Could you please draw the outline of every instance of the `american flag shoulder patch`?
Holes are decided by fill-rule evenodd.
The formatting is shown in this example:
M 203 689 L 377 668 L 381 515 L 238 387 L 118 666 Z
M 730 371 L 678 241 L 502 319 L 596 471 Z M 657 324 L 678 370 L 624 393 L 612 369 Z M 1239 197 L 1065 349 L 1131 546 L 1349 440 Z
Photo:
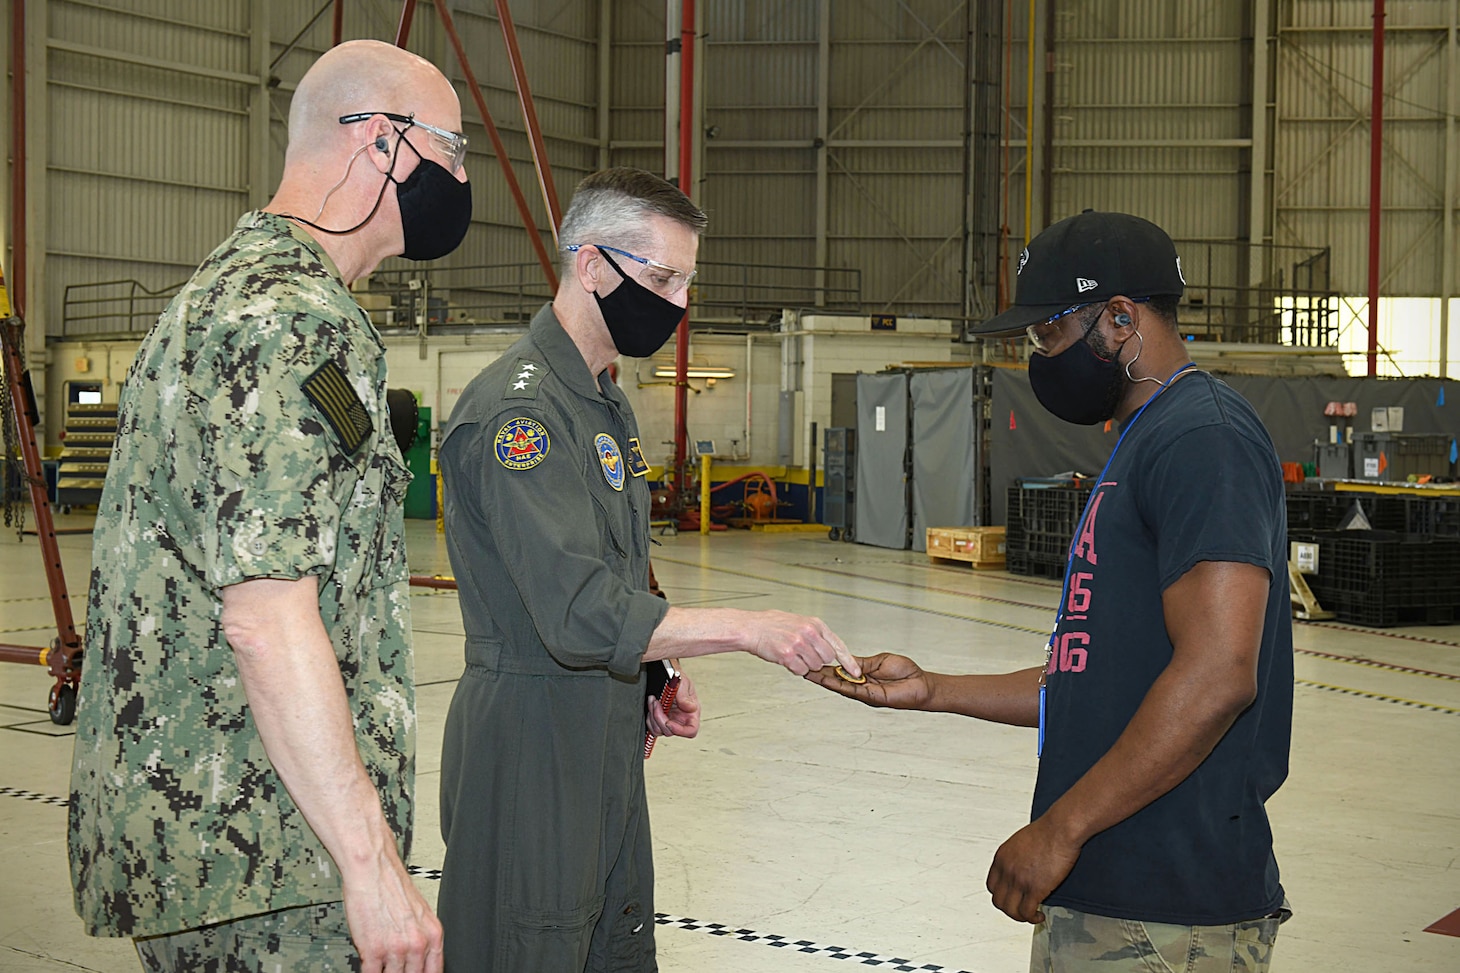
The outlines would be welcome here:
M 360 448 L 373 431 L 373 424 L 367 410 L 350 384 L 343 370 L 331 359 L 326 362 L 302 383 L 302 391 L 334 431 L 346 453 L 352 455 Z

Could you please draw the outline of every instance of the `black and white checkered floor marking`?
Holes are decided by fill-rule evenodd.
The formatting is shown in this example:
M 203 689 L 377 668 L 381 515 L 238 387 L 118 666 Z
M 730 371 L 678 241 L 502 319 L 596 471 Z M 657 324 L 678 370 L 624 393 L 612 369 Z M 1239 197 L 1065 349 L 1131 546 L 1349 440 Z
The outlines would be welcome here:
M 1295 685 L 1309 687 L 1340 694 L 1401 705 L 1412 708 L 1455 716 L 1460 716 L 1460 709 L 1426 702 L 1391 696 L 1345 687 L 1299 679 L 1294 679 Z
M 0 796 L 14 797 L 42 804 L 61 807 L 68 807 L 70 803 L 67 799 L 4 786 L 0 786 Z
M 823 955 L 832 959 L 857 961 L 858 965 L 887 968 L 898 971 L 923 971 L 927 973 L 967 973 L 935 964 L 916 965 L 913 960 L 892 956 L 885 956 L 866 951 L 857 951 L 843 946 L 822 944 L 807 940 L 792 940 L 784 936 L 765 933 L 656 912 L 656 921 L 658 925 L 716 936 L 731 937 L 745 942 L 756 943 L 810 955 Z M 442 869 L 428 869 L 410 864 L 407 868 L 408 874 L 439 882 Z
M 661 925 L 723 937 L 732 937 L 741 941 L 761 944 L 802 954 L 822 955 L 832 959 L 856 961 L 858 965 L 902 971 L 927 971 L 931 973 L 967 973 L 935 964 L 917 965 L 914 960 L 892 956 L 886 956 L 836 945 L 821 944 L 807 940 L 792 940 L 780 935 L 761 933 L 748 929 L 731 927 L 718 923 L 706 923 L 695 919 L 656 913 L 656 922 Z

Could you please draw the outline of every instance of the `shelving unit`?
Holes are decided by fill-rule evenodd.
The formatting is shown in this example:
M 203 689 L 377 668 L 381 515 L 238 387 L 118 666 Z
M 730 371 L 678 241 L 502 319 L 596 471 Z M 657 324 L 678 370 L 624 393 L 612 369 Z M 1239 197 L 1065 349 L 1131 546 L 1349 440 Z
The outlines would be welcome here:
M 55 503 L 64 510 L 76 506 L 94 505 L 99 502 L 117 429 L 117 406 L 115 402 L 94 404 L 68 402 L 65 420 L 63 447 L 59 462 Z

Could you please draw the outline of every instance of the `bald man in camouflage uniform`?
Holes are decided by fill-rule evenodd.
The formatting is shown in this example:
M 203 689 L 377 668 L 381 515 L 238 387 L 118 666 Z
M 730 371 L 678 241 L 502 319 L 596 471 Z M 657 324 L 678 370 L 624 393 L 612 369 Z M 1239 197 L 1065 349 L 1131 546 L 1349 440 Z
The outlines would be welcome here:
M 70 804 L 70 854 L 76 906 L 90 935 L 134 937 L 145 969 L 164 971 L 440 971 L 441 927 L 402 865 L 411 843 L 416 722 L 402 503 L 409 476 L 389 431 L 384 345 L 346 286 L 391 254 L 417 255 L 455 242 L 413 234 L 413 219 L 465 229 L 470 193 L 448 134 L 461 123 L 451 84 L 430 63 L 389 45 L 358 41 L 332 49 L 301 80 L 291 107 L 289 151 L 279 192 L 264 211 L 249 213 L 193 276 L 145 339 L 121 393 L 117 445 L 98 512 Z M 440 217 L 440 199 L 458 209 L 467 192 L 459 224 Z

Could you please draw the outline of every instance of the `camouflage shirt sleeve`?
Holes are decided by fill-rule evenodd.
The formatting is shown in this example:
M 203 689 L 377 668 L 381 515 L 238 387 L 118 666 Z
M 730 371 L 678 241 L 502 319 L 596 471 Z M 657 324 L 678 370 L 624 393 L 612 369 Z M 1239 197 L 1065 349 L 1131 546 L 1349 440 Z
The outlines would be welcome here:
M 344 415 L 338 429 L 329 412 L 349 413 L 363 392 L 368 396 L 372 372 L 340 341 L 329 323 L 305 314 L 268 322 L 279 331 L 257 347 L 258 353 L 245 361 L 220 360 L 218 376 L 202 387 L 218 390 L 210 401 L 195 404 L 206 411 L 204 422 L 215 431 L 216 452 L 202 461 L 214 468 L 197 471 L 215 483 L 199 523 L 200 550 L 208 584 L 216 588 L 259 577 L 295 579 L 309 575 L 329 576 L 338 554 L 339 525 L 361 475 L 360 460 L 348 447 L 358 447 Z M 326 411 L 308 391 L 322 372 L 334 379 L 332 393 L 340 409 Z

